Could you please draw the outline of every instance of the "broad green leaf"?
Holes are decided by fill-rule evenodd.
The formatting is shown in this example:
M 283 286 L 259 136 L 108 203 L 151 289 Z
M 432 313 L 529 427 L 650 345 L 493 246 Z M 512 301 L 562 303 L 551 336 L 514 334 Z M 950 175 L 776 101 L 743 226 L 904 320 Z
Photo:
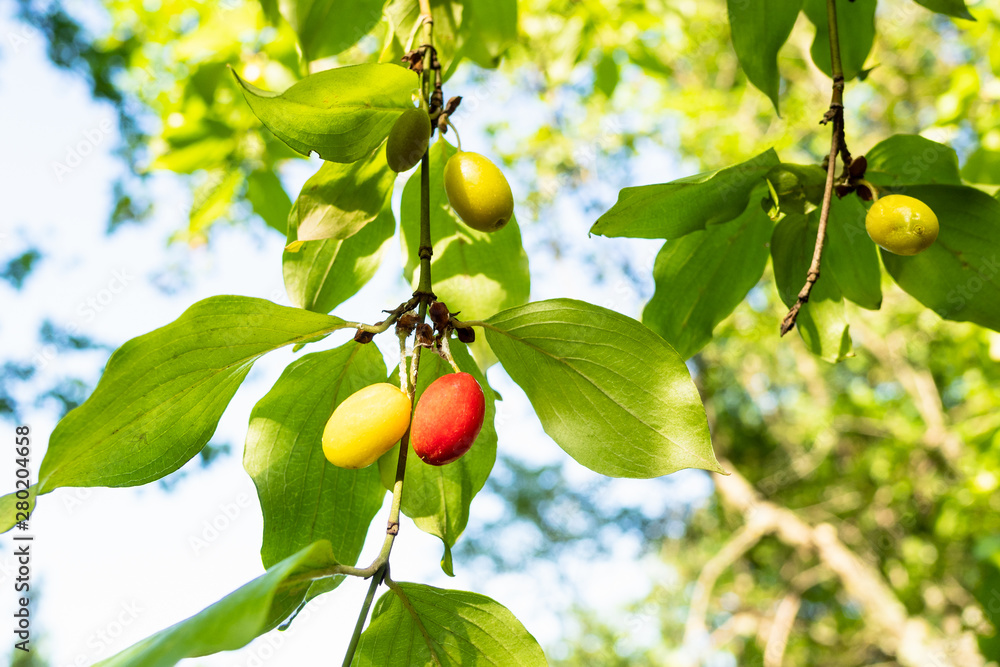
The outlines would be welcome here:
M 731 28 L 733 45 L 741 66 L 750 82 L 770 98 L 777 113 L 779 108 L 779 86 L 780 78 L 777 63 L 777 54 L 789 36 L 802 6 L 802 0 L 758 0 L 752 3 L 745 0 L 727 0 L 729 20 Z
M 841 291 L 832 273 L 821 266 L 821 275 L 813 288 L 808 302 L 804 304 L 799 312 L 795 326 L 810 352 L 828 361 L 836 362 L 853 355 L 850 335 Z M 798 293 L 803 287 L 813 254 L 818 226 L 818 210 L 809 215 L 797 214 L 787 214 L 775 227 L 771 241 L 771 249 L 776 285 L 781 299 L 789 308 L 796 302 Z
M 957 156 L 952 148 L 917 135 L 907 135 L 899 134 L 892 136 L 873 147 L 867 154 L 868 168 L 866 178 L 875 184 L 892 187 L 931 183 L 962 185 Z
M 773 225 L 756 201 L 751 201 L 742 215 L 728 222 L 709 226 L 704 230 L 693 232 L 678 239 L 667 241 L 658 255 L 653 269 L 656 291 L 643 310 L 643 323 L 666 340 L 685 359 L 692 356 L 711 340 L 714 327 L 729 315 L 761 277 L 769 256 L 768 246 Z
M 410 446 L 406 464 L 405 490 L 402 501 L 402 512 L 414 520 L 421 530 L 439 537 L 445 546 L 441 566 L 448 575 L 453 576 L 451 548 L 457 541 L 468 523 L 470 505 L 473 499 L 483 487 L 493 467 L 496 458 L 497 436 L 494 425 L 495 410 L 494 397 L 485 378 L 463 344 L 452 340 L 450 348 L 460 369 L 473 375 L 484 390 L 486 409 L 483 427 L 471 449 L 457 461 L 443 466 L 432 466 L 421 461 Z M 417 400 L 433 380 L 454 371 L 448 363 L 434 352 L 422 349 L 417 388 Z M 399 449 L 398 445 L 381 457 L 378 464 L 383 483 L 387 489 L 392 489 L 395 478 Z M 389 382 L 398 383 L 398 373 Z
M 448 158 L 457 151 L 442 139 L 434 143 L 430 150 L 430 200 L 431 236 L 433 240 L 432 273 L 435 294 L 454 312 L 461 311 L 460 319 L 483 319 L 503 309 L 523 304 L 529 297 L 530 279 L 527 256 L 522 246 L 520 231 L 515 217 L 500 231 L 492 233 L 476 231 L 461 222 L 449 205 L 443 186 L 443 170 Z M 419 280 L 418 266 L 420 193 L 420 167 L 413 174 L 404 188 L 401 205 L 400 236 L 404 265 L 404 275 L 415 287 Z M 494 362 L 486 342 L 478 339 L 472 346 L 473 353 L 483 368 Z
M 261 217 L 269 226 L 283 234 L 287 234 L 287 222 L 292 203 L 278 177 L 272 170 L 258 170 L 251 173 L 248 178 L 246 195 L 252 206 L 255 213 Z
M 526 392 L 546 432 L 573 458 L 592 470 L 608 476 L 646 478 L 668 474 L 687 467 L 723 472 L 712 449 L 704 407 L 683 359 L 664 340 L 636 321 L 610 310 L 572 299 L 556 299 L 532 303 L 500 312 L 485 322 L 486 338 L 510 377 Z
M 281 12 L 298 36 L 304 59 L 310 61 L 338 54 L 356 43 L 376 26 L 382 18 L 383 0 L 353 0 L 349 2 L 338 2 L 334 0 L 278 0 Z
M 411 94 L 419 86 L 416 73 L 397 65 L 369 63 L 332 69 L 309 75 L 280 94 L 262 90 L 243 80 L 233 72 L 252 111 L 271 132 L 293 149 L 305 155 L 315 152 L 323 159 L 334 162 L 353 162 L 370 154 L 387 136 L 396 118 L 413 105 Z
M 390 207 L 386 206 L 372 222 L 364 226 L 359 232 L 344 240 L 329 239 L 303 242 L 297 251 L 286 250 L 283 254 L 283 273 L 286 292 L 294 305 L 312 311 L 326 313 L 355 294 L 374 276 L 395 229 L 395 221 Z M 298 215 L 293 208 L 293 217 Z
M 463 14 L 461 27 L 459 32 L 462 45 L 460 51 L 462 56 L 468 57 L 482 67 L 489 68 L 497 67 L 505 51 L 517 41 L 517 0 L 463 0 Z
M 772 148 L 750 160 L 721 170 L 684 178 L 669 183 L 625 188 L 620 191 L 617 203 L 599 218 L 589 232 L 610 237 L 654 238 L 675 239 L 711 224 L 729 221 L 741 214 L 746 207 L 752 190 L 779 160 Z
M 406 598 L 406 605 L 396 590 L 387 591 L 374 605 L 371 622 L 360 639 L 352 667 L 414 667 L 432 665 L 444 667 L 468 667 L 492 665 L 516 665 L 520 667 L 543 667 L 548 664 L 540 645 L 509 610 L 490 598 L 476 593 L 442 589 L 420 584 L 400 582 L 396 585 Z
M 917 3 L 934 12 L 962 19 L 976 20 L 969 11 L 964 0 L 913 0 Z
M 79 407 L 71 411 L 55 427 L 39 472 L 39 494 L 64 486 L 133 486 L 156 480 L 180 468 L 209 441 L 224 410 L 256 359 L 279 347 L 315 339 L 343 327 L 343 320 L 248 297 L 216 296 L 196 303 L 173 323 L 125 343 L 111 357 L 95 392 Z
M 841 199 L 836 196 L 832 198 L 830 216 L 827 227 L 827 239 L 821 265 L 821 272 L 832 276 L 846 298 L 866 309 L 879 310 L 882 301 L 881 284 L 881 268 L 879 263 L 877 247 L 868 236 L 865 225 L 866 210 L 857 196 L 852 193 Z
M 236 138 L 232 136 L 204 136 L 179 146 L 172 145 L 161 154 L 156 157 L 151 165 L 153 169 L 165 169 L 180 173 L 192 173 L 196 171 L 225 163 L 232 155 L 239 145 Z
M 1000 185 L 1000 150 L 991 150 L 983 147 L 979 147 L 969 155 L 965 165 L 962 169 L 962 175 L 965 180 L 974 183 Z
M 430 0 L 431 11 L 433 18 L 433 28 L 434 42 L 446 79 L 453 72 L 461 57 L 457 50 L 461 40 L 460 29 L 463 24 L 463 11 L 465 3 L 455 0 Z M 422 29 L 414 33 L 414 27 L 420 15 L 419 3 L 412 0 L 392 0 L 386 8 L 385 13 L 397 39 L 403 48 L 417 48 L 424 43 L 424 34 Z M 413 42 L 409 47 L 406 43 L 412 34 Z
M 938 215 L 940 226 L 939 236 L 932 246 L 916 256 L 904 257 L 882 251 L 882 260 L 889 273 L 902 288 L 943 318 L 958 321 L 969 321 L 1000 332 L 1000 202 L 979 190 L 968 187 L 940 185 L 915 186 L 910 192 L 929 206 Z
M 347 164 L 325 162 L 315 174 L 306 181 L 295 203 L 296 219 L 292 221 L 289 232 L 294 232 L 294 240 L 301 242 L 328 239 L 346 239 L 357 233 L 366 225 L 374 220 L 389 202 L 396 174 L 387 165 L 384 146 L 361 160 Z
M 328 542 L 318 541 L 269 568 L 267 572 L 193 616 L 151 636 L 127 649 L 97 664 L 98 667 L 170 667 L 185 658 L 205 656 L 222 651 L 238 649 L 275 627 L 294 610 L 303 599 L 310 585 L 309 574 L 336 564 Z
M 327 461 L 322 450 L 322 436 L 326 423 L 336 406 L 353 393 L 369 385 L 386 381 L 386 368 L 379 349 L 373 344 L 361 345 L 351 341 L 332 350 L 306 355 L 289 365 L 271 389 L 256 405 L 251 414 L 244 456 L 244 466 L 256 485 L 264 520 L 264 532 L 261 554 L 265 569 L 318 540 L 329 540 L 335 558 L 340 564 L 355 565 L 372 520 L 381 507 L 385 491 L 374 466 L 358 470 L 338 468 Z
M 860 74 L 873 44 L 875 33 L 875 18 L 876 2 L 872 0 L 846 2 L 841 0 L 835 3 L 837 14 L 837 23 L 844 80 L 850 80 Z M 804 0 L 803 10 L 816 29 L 815 37 L 811 47 L 812 60 L 820 70 L 832 77 L 831 55 L 827 8 L 827 0 Z

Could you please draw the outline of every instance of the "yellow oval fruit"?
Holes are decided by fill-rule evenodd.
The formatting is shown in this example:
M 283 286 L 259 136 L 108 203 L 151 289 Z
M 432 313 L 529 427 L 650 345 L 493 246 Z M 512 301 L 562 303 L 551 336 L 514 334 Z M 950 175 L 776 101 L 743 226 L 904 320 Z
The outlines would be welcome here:
M 325 427 L 322 440 L 324 454 L 331 463 L 341 468 L 356 469 L 367 467 L 397 443 L 409 427 L 411 410 L 411 404 L 407 394 L 394 384 L 380 383 L 365 387 L 348 397 L 336 408 Z
M 449 159 L 444 168 L 444 186 L 450 204 L 458 216 L 471 228 L 485 232 L 494 232 L 504 227 L 513 215 L 514 202 L 510 186 L 501 171 L 488 159 L 480 154 L 468 152 L 458 152 Z
M 926 204 L 915 198 L 903 195 L 886 195 L 875 202 L 868 211 L 865 222 L 867 231 L 872 240 L 887 251 L 900 255 L 915 255 L 925 250 L 935 242 L 939 232 L 939 223 L 936 215 Z
M 388 136 L 386 150 L 387 161 L 390 168 L 397 173 L 408 171 L 418 164 L 427 149 L 431 133 L 431 123 L 427 111 L 421 108 L 413 108 L 405 111 L 395 122 Z

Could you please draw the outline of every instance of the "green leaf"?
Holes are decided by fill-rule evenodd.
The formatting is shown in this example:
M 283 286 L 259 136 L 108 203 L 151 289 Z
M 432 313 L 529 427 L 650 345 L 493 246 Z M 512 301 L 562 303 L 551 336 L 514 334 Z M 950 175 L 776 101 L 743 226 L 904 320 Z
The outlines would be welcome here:
M 517 0 L 463 0 L 462 4 L 464 8 L 461 27 L 459 32 L 462 46 L 459 51 L 461 56 L 467 56 L 483 68 L 494 68 L 498 66 L 505 51 L 517 41 Z
M 468 523 L 470 505 L 473 499 L 483 487 L 495 463 L 497 439 L 494 423 L 495 413 L 494 397 L 485 378 L 463 344 L 452 340 L 450 348 L 460 369 L 473 375 L 484 391 L 486 409 L 482 430 L 470 450 L 455 462 L 441 466 L 426 465 L 414 453 L 411 445 L 406 464 L 405 490 L 402 501 L 402 512 L 414 520 L 420 529 L 441 539 L 444 545 L 442 568 L 449 576 L 454 576 L 450 549 L 457 541 Z M 433 351 L 422 349 L 417 388 L 417 400 L 433 380 L 454 371 L 448 363 Z M 392 489 L 395 478 L 399 449 L 398 445 L 381 457 L 378 464 L 383 483 L 387 489 Z M 390 382 L 398 383 L 398 371 Z
M 589 233 L 612 237 L 653 238 L 675 239 L 711 224 L 729 221 L 741 214 L 746 207 L 752 190 L 779 160 L 772 148 L 748 161 L 720 170 L 683 178 L 669 183 L 625 188 L 620 191 L 617 203 L 599 218 Z
M 812 290 L 808 302 L 804 304 L 799 312 L 795 327 L 809 350 L 827 361 L 836 362 L 852 355 L 852 346 L 841 291 L 831 272 L 823 272 L 821 267 L 821 275 Z M 797 295 L 804 285 L 814 249 L 818 227 L 819 210 L 809 214 L 787 214 L 775 227 L 771 241 L 771 251 L 774 268 L 776 286 L 783 302 L 790 307 L 797 301 Z
M 156 480 L 180 468 L 209 441 L 225 408 L 257 358 L 276 348 L 321 337 L 344 326 L 342 319 L 277 305 L 265 300 L 238 296 L 216 296 L 194 304 L 175 322 L 125 343 L 113 354 L 95 391 L 83 404 L 66 415 L 55 427 L 39 472 L 39 494 L 64 486 L 133 486 Z
M 283 274 L 286 291 L 292 303 L 298 307 L 326 314 L 359 291 L 375 274 L 395 229 L 395 221 L 390 207 L 386 206 L 374 221 L 364 226 L 358 233 L 344 240 L 329 239 L 303 242 L 297 251 L 286 250 L 283 254 Z
M 941 185 L 914 186 L 911 192 L 930 207 L 939 217 L 940 231 L 936 242 L 923 252 L 913 257 L 897 256 L 882 250 L 882 260 L 889 273 L 902 288 L 943 318 L 956 321 L 969 321 L 1000 332 L 1000 208 L 1000 202 L 975 188 Z
M 267 225 L 278 231 L 283 235 L 287 234 L 287 222 L 292 203 L 278 177 L 272 170 L 258 170 L 251 173 L 248 178 L 246 195 L 252 206 L 255 213 L 261 217 Z
M 740 63 L 750 82 L 767 95 L 771 100 L 777 113 L 779 108 L 779 88 L 780 78 L 777 63 L 777 54 L 789 36 L 802 6 L 802 0 L 759 0 L 755 2 L 744 0 L 727 0 L 729 20 L 734 48 Z
M 304 185 L 295 203 L 296 218 L 291 221 L 290 231 L 299 242 L 327 239 L 347 239 L 360 231 L 364 226 L 373 221 L 388 204 L 396 175 L 387 165 L 384 145 L 379 150 L 363 159 L 347 164 L 325 162 L 320 168 Z
M 520 231 L 515 217 L 500 231 L 489 233 L 477 231 L 462 223 L 449 205 L 443 186 L 443 170 L 448 158 L 457 151 L 441 138 L 430 148 L 430 198 L 431 236 L 433 240 L 432 271 L 435 295 L 454 312 L 461 311 L 461 319 L 483 319 L 503 309 L 523 304 L 529 297 L 530 279 L 527 256 L 522 246 Z M 416 287 L 418 280 L 419 215 L 421 166 L 408 180 L 402 195 L 400 228 L 405 277 Z M 494 360 L 485 341 L 477 340 L 472 346 L 473 353 L 482 366 L 489 366 Z
M 921 5 L 934 12 L 958 18 L 976 21 L 968 9 L 964 0 L 914 0 L 917 4 Z
M 306 355 L 289 365 L 271 389 L 256 405 L 251 414 L 244 456 L 244 466 L 256 485 L 264 520 L 264 530 L 261 554 L 264 566 L 268 567 L 320 539 L 330 541 L 336 562 L 354 566 L 360 553 L 372 519 L 381 507 L 385 492 L 376 469 L 372 467 L 356 470 L 338 468 L 327 461 L 322 451 L 322 435 L 327 421 L 335 408 L 350 395 L 367 386 L 386 380 L 386 368 L 379 349 L 373 344 L 362 345 L 352 341 L 332 350 Z
M 931 183 L 961 185 L 962 181 L 960 176 L 957 156 L 954 150 L 947 146 L 916 135 L 897 134 L 877 144 L 867 153 L 868 169 L 865 177 L 875 184 L 891 187 Z
M 446 79 L 453 72 L 461 57 L 458 47 L 461 42 L 460 28 L 463 24 L 463 14 L 464 2 L 449 0 L 430 0 L 431 11 L 433 19 L 433 30 L 434 42 Z M 405 50 L 407 46 L 405 42 L 414 34 L 414 27 L 420 15 L 419 3 L 408 0 L 392 0 L 384 11 L 398 40 Z M 414 37 L 412 49 L 423 43 L 423 33 L 419 30 Z
M 612 97 L 620 78 L 619 68 L 612 54 L 606 52 L 598 61 L 594 68 L 594 86 L 595 90 L 599 91 L 607 98 Z
M 332 69 L 309 75 L 280 94 L 262 90 L 244 81 L 233 71 L 253 112 L 269 130 L 293 149 L 305 155 L 315 151 L 322 159 L 334 162 L 352 162 L 367 156 L 387 137 L 392 125 L 402 112 L 413 106 L 411 95 L 419 84 L 416 73 L 397 65 L 369 63 Z
M 713 452 L 704 407 L 682 357 L 661 338 L 631 318 L 591 304 L 569 299 L 558 299 L 531 303 L 499 313 L 486 321 L 485 334 L 508 374 L 527 394 L 546 432 L 571 456 L 586 467 L 607 476 L 648 478 L 668 474 L 683 468 L 699 468 L 722 472 Z
M 280 11 L 297 34 L 305 61 L 310 61 L 338 54 L 356 43 L 376 26 L 382 18 L 383 0 L 353 0 L 349 2 L 338 2 L 334 0 L 279 0 Z
M 1000 150 L 991 150 L 980 146 L 970 154 L 962 171 L 962 175 L 966 181 L 983 184 L 1000 185 Z
M 236 194 L 236 190 L 244 178 L 243 172 L 235 168 L 215 170 L 210 174 L 208 180 L 202 184 L 196 189 L 189 217 L 189 226 L 188 233 L 193 238 L 204 236 L 210 226 L 218 220 L 227 216 Z
M 853 2 L 835 2 L 843 73 L 845 80 L 851 80 L 862 72 L 864 64 L 872 47 L 875 34 L 875 18 L 876 2 L 868 0 Z M 821 71 L 832 77 L 831 55 L 827 8 L 827 0 L 804 0 L 803 9 L 817 31 L 811 47 L 812 60 Z
M 360 639 L 352 667 L 409 667 L 437 664 L 446 667 L 489 665 L 517 665 L 521 667 L 544 666 L 548 664 L 540 645 L 508 609 L 488 597 L 470 592 L 441 589 L 420 584 L 400 582 L 378 600 L 373 609 L 371 622 Z
M 768 246 L 773 225 L 755 201 L 751 201 L 742 215 L 726 223 L 708 226 L 705 230 L 693 232 L 676 240 L 667 241 L 658 255 L 653 269 L 656 291 L 642 313 L 643 323 L 666 340 L 685 359 L 692 356 L 711 340 L 714 327 L 729 315 L 761 277 L 769 256 Z
M 866 309 L 879 310 L 882 301 L 881 284 L 881 269 L 878 257 L 877 247 L 867 234 L 865 223 L 866 211 L 859 198 L 853 193 L 843 199 L 833 196 L 831 203 L 831 209 L 827 229 L 827 239 L 821 266 L 821 274 L 831 275 L 846 298 Z
M 267 572 L 193 616 L 151 636 L 127 649 L 97 664 L 98 667 L 169 667 L 187 657 L 198 657 L 243 647 L 255 638 L 274 628 L 298 606 L 312 582 L 307 577 L 310 573 L 335 564 L 329 543 L 321 540 L 308 546 L 270 568 Z
M 18 513 L 25 511 L 17 509 L 17 503 L 24 501 L 17 497 L 16 491 L 0 497 L 0 533 L 5 533 L 15 526 L 19 521 Z M 28 511 L 30 520 L 30 514 L 34 509 L 36 501 L 37 484 L 29 485 L 27 502 L 29 503 L 29 507 Z

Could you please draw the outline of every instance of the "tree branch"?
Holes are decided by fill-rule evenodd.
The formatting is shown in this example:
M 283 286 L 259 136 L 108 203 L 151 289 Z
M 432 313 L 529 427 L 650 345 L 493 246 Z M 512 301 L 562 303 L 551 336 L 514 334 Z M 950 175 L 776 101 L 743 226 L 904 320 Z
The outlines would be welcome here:
M 831 148 L 827 160 L 827 174 L 815 246 L 811 263 L 807 272 L 805 284 L 798 294 L 797 299 L 781 323 L 781 336 L 787 334 L 795 325 L 799 311 L 808 300 L 814 285 L 820 277 L 820 269 L 834 185 L 837 154 L 843 152 L 845 170 L 850 161 L 850 155 L 847 149 L 844 130 L 844 119 L 843 92 L 845 84 L 841 60 L 835 0 L 827 0 L 828 22 L 831 51 L 831 65 L 833 80 L 831 102 L 829 108 L 820 122 L 824 124 L 832 122 Z
M 833 526 L 824 523 L 814 527 L 800 518 L 797 513 L 760 498 L 748 481 L 726 460 L 721 464 L 733 473 L 726 477 L 718 476 L 715 481 L 721 500 L 729 509 L 743 514 L 747 520 L 769 528 L 777 538 L 787 545 L 814 553 L 822 565 L 829 569 L 840 582 L 847 594 L 861 607 L 868 625 L 874 632 L 880 649 L 896 658 L 903 667 L 982 667 L 985 663 L 972 634 L 967 632 L 957 636 L 944 636 L 922 619 L 911 617 L 876 568 L 863 560 L 844 545 Z

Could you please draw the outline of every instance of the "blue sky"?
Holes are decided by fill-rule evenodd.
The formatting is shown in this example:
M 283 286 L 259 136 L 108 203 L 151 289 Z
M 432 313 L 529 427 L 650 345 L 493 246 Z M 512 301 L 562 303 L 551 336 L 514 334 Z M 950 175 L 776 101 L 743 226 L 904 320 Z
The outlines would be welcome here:
M 190 195 L 174 175 L 158 174 L 148 181 L 157 211 L 146 225 L 126 225 L 110 236 L 104 234 L 111 202 L 110 185 L 123 168 L 111 154 L 117 138 L 112 108 L 93 102 L 80 78 L 52 67 L 44 56 L 45 40 L 12 19 L 10 2 L 0 12 L 0 120 L 5 130 L 0 141 L 0 181 L 4 204 L 0 218 L 0 261 L 5 262 L 29 248 L 40 248 L 44 258 L 19 291 L 0 281 L 2 358 L 38 361 L 41 375 L 20 397 L 33 433 L 32 470 L 36 473 L 57 416 L 52 403 L 37 403 L 31 391 L 62 375 L 73 374 L 95 384 L 109 352 L 65 354 L 39 344 L 36 333 L 45 319 L 113 346 L 174 320 L 190 303 L 219 293 L 264 297 L 286 305 L 280 263 L 283 238 L 262 225 L 215 230 L 209 247 L 194 249 L 167 241 L 186 221 Z M 42 498 L 31 522 L 34 544 L 33 578 L 42 585 L 35 628 L 45 634 L 46 657 L 56 666 L 88 665 L 202 609 L 261 573 L 259 551 L 262 522 L 254 488 L 241 465 L 242 444 L 251 408 L 295 355 L 284 349 L 259 360 L 222 419 L 213 442 L 231 444 L 233 452 L 204 470 L 192 463 L 169 492 L 157 484 L 131 489 L 60 489 Z M 455 578 L 447 578 L 439 569 L 440 543 L 406 520 L 393 553 L 393 578 L 482 592 L 507 605 L 550 650 L 564 631 L 559 614 L 575 599 L 628 627 L 635 641 L 655 640 L 655 621 L 636 623 L 615 613 L 619 605 L 647 594 L 654 577 L 665 577 L 660 565 L 651 560 L 630 571 L 610 566 L 635 559 L 641 545 L 627 539 L 614 546 L 611 560 L 594 561 L 571 557 L 558 563 L 538 563 L 527 573 L 496 573 L 457 561 Z M 604 283 L 580 278 L 594 273 L 583 258 L 594 250 L 585 232 L 591 221 L 572 197 L 559 198 L 545 220 L 522 225 L 532 265 L 532 299 L 566 296 L 581 298 L 636 316 L 649 289 L 613 272 L 614 258 L 629 255 L 653 259 L 656 243 L 600 240 L 610 257 Z M 332 594 L 315 600 L 287 633 L 271 633 L 239 651 L 186 662 L 192 665 L 313 665 L 317 655 L 342 656 L 367 584 L 350 580 Z M 564 462 L 567 477 L 584 486 L 595 476 L 572 461 L 544 434 L 525 397 L 498 367 L 488 377 L 506 399 L 497 407 L 501 450 L 533 463 Z M 710 488 L 703 473 L 683 471 L 668 488 L 655 481 L 617 481 L 608 492 L 614 502 L 640 506 L 653 515 L 681 499 L 704 498 Z M 347 318 L 363 320 L 406 297 L 398 252 L 391 252 L 373 282 L 336 312 Z M 464 148 L 491 153 L 484 128 L 504 107 L 486 104 L 462 120 Z M 14 604 L 9 543 L 4 539 L 0 561 L 0 614 L 9 614 Z M 474 502 L 469 529 L 501 512 L 499 501 L 484 494 Z M 556 224 L 572 252 L 557 262 L 543 244 Z M 282 175 L 293 194 L 319 163 L 299 163 Z M 361 559 L 369 562 L 381 543 L 384 509 Z M 0 459 L 0 490 L 7 493 L 13 479 L 13 456 Z M 560 568 L 581 584 L 577 591 L 561 590 L 555 572 Z M 595 186 L 610 206 L 618 189 L 608 182 Z M 320 347 L 339 345 L 349 334 L 341 334 Z M 0 422 L 2 433 L 13 433 L 13 425 Z

